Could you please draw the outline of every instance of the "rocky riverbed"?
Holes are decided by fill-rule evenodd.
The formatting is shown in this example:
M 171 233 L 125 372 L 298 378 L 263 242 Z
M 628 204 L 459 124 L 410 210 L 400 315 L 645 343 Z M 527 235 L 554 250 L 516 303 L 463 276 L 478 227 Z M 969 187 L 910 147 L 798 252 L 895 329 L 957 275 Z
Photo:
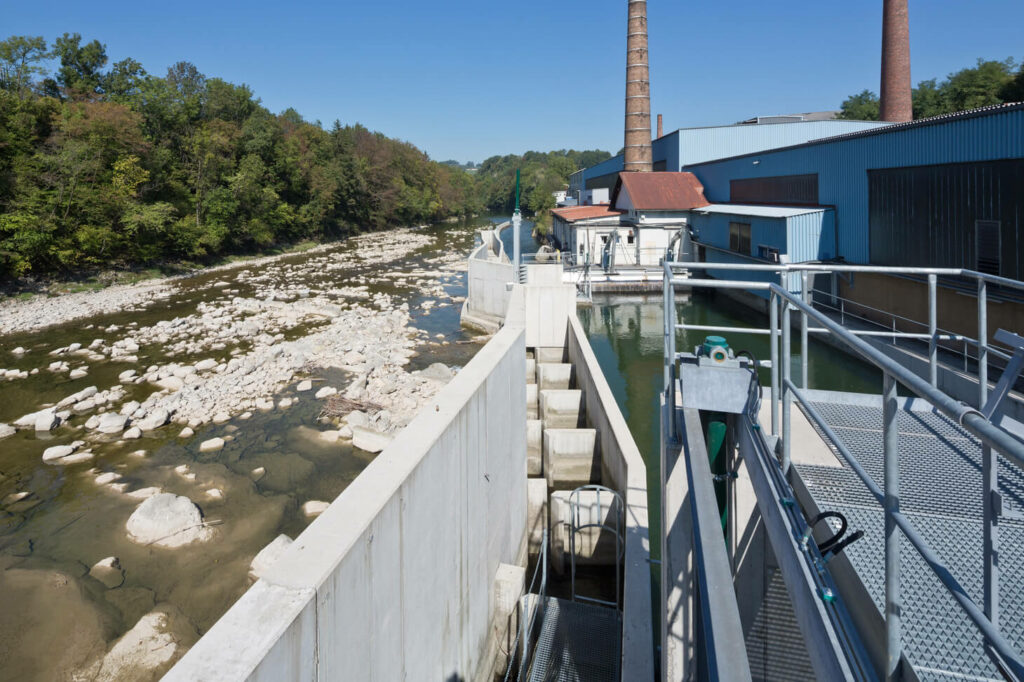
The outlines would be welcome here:
M 465 257 L 472 245 L 474 225 L 447 226 L 364 235 L 301 254 L 259 259 L 179 278 L 85 293 L 0 303 L 0 604 L 0 679 L 157 679 L 247 587 L 465 363 L 480 346 L 458 328 L 458 312 L 465 294 Z

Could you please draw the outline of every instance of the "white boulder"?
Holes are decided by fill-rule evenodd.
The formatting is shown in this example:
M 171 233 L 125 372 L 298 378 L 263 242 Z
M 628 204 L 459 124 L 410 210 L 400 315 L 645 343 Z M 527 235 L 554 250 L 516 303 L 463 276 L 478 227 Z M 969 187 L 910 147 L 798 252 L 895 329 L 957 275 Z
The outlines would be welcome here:
M 213 452 L 221 450 L 224 446 L 225 442 L 223 438 L 217 437 L 202 442 L 199 447 L 199 451 L 204 453 L 209 452 Z
M 199 508 L 189 498 L 171 493 L 160 493 L 145 500 L 130 516 L 126 526 L 129 539 L 139 544 L 173 548 L 199 541 L 206 541 L 213 535 L 213 530 L 204 526 Z
M 116 434 L 122 432 L 127 425 L 129 417 L 115 413 L 109 412 L 100 416 L 97 429 L 100 433 L 109 434 Z

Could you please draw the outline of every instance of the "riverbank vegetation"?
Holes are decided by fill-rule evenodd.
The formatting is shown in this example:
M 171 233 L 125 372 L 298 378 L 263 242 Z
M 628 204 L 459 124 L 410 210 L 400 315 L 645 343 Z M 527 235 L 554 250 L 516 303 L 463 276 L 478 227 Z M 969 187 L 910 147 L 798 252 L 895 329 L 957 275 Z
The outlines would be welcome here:
M 434 162 L 416 147 L 356 125 L 324 127 L 304 120 L 293 110 L 271 114 L 249 88 L 204 75 L 188 62 L 175 63 L 163 77 L 149 73 L 131 57 L 109 65 L 105 46 L 98 41 L 84 42 L 78 34 L 65 34 L 50 45 L 41 37 L 16 36 L 0 41 L 0 279 L 186 261 L 203 263 L 229 254 L 252 253 L 307 240 L 322 241 L 358 231 L 421 223 L 482 211 L 472 176 L 461 169 Z
M 918 119 L 1008 102 L 1024 101 L 1024 63 L 1018 64 L 1011 58 L 1001 61 L 979 59 L 976 65 L 948 75 L 944 80 L 931 79 L 920 81 L 912 93 L 913 118 Z M 842 103 L 839 118 L 857 120 L 879 120 L 879 96 L 871 90 L 864 90 L 849 97 Z
M 548 152 L 529 151 L 522 155 L 495 156 L 487 159 L 478 166 L 475 175 L 479 200 L 490 210 L 511 213 L 515 204 L 515 172 L 517 168 L 521 170 L 520 204 L 523 211 L 530 215 L 538 216 L 555 207 L 553 192 L 566 188 L 571 174 L 580 169 L 588 168 L 611 157 L 610 152 L 597 150 L 580 151 L 574 150 L 559 150 Z

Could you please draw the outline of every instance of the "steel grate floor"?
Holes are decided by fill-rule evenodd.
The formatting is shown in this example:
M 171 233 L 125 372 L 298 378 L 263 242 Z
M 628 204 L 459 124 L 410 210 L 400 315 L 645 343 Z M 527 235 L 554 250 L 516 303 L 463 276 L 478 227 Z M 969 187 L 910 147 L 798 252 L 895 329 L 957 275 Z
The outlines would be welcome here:
M 899 417 L 901 509 L 944 561 L 971 598 L 982 603 L 982 489 L 980 444 L 959 426 L 939 413 L 901 410 Z M 921 680 L 1002 679 L 982 649 L 982 640 L 971 622 L 909 542 L 902 539 L 903 642 L 905 651 Z M 881 506 L 851 469 L 824 466 L 796 465 L 806 485 L 821 508 L 838 510 L 848 517 L 851 530 L 864 529 L 866 536 L 845 550 L 880 611 L 884 605 L 884 520 Z M 1024 535 L 1024 522 L 1004 516 L 1000 521 L 1000 624 L 1003 633 L 1018 650 L 1024 650 Z M 883 482 L 882 409 L 819 401 L 816 408 L 880 488 Z M 1024 474 L 1001 459 L 999 485 L 1009 514 L 1024 509 Z
M 620 613 L 616 609 L 548 597 L 538 638 L 534 651 L 529 680 L 533 682 L 586 682 L 615 681 L 619 679 L 621 632 Z

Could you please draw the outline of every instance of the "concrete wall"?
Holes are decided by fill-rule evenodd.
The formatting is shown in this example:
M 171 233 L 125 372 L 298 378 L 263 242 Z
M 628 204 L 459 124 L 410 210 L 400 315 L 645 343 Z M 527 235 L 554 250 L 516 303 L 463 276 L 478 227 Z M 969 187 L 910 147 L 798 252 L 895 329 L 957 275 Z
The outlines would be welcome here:
M 654 646 L 651 604 L 651 579 L 646 466 L 602 372 L 579 319 L 573 313 L 568 320 L 567 348 L 569 361 L 575 365 L 577 386 L 582 390 L 587 415 L 598 435 L 606 484 L 624 492 L 626 506 L 622 643 L 622 680 L 654 680 Z
M 526 328 L 526 345 L 531 348 L 546 347 L 564 347 L 566 343 L 567 319 L 575 316 L 576 292 L 574 285 L 515 285 L 512 291 L 506 319 L 506 325 Z
M 523 329 L 503 328 L 423 411 L 296 540 L 279 562 L 230 609 L 167 675 L 166 680 L 319 680 L 486 679 L 495 658 L 494 581 L 499 564 L 520 564 L 525 558 L 526 523 L 525 348 Z
M 481 231 L 482 244 L 470 254 L 468 270 L 468 287 L 466 307 L 469 312 L 500 318 L 504 317 L 508 302 L 509 294 L 506 284 L 514 280 L 514 267 L 507 259 L 499 235 L 500 229 Z

